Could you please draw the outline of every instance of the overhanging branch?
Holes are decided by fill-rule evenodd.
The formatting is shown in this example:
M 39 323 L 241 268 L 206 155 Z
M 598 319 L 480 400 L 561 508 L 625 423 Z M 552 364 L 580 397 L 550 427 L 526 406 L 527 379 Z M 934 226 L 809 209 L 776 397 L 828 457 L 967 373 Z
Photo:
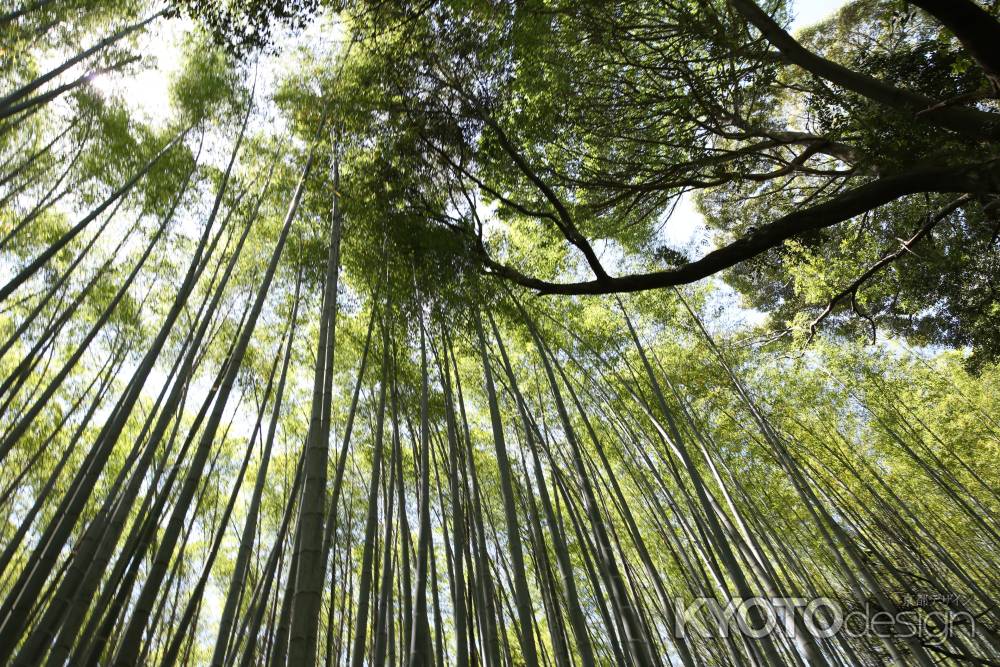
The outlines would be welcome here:
M 994 88 L 994 93 L 1000 92 L 1000 24 L 995 17 L 971 0 L 907 0 L 912 4 L 922 9 L 931 15 L 954 34 L 987 76 Z
M 936 100 L 914 92 L 905 90 L 848 68 L 815 54 L 804 47 L 777 23 L 752 0 L 729 0 L 731 6 L 748 21 L 791 63 L 816 76 L 891 108 L 903 111 L 942 127 L 963 135 L 981 139 L 1000 139 L 1000 115 L 961 107 L 941 107 Z
M 908 239 L 900 242 L 900 247 L 895 251 L 884 256 L 874 263 L 850 284 L 831 298 L 823 311 L 810 325 L 809 342 L 813 339 L 818 327 L 833 311 L 837 304 L 848 298 L 852 299 L 856 311 L 859 309 L 856 302 L 858 290 L 877 273 L 909 252 L 913 246 L 929 234 L 933 228 L 959 207 L 971 199 L 971 195 L 963 195 L 928 217 L 927 221 Z
M 756 232 L 709 253 L 697 260 L 672 269 L 575 283 L 559 283 L 537 279 L 487 257 L 483 260 L 489 272 L 544 294 L 580 295 L 634 292 L 692 283 L 752 258 L 780 245 L 786 240 L 807 232 L 830 227 L 905 196 L 923 192 L 950 193 L 1000 193 L 1000 165 L 995 161 L 957 167 L 927 167 L 879 179 L 844 192 L 825 202 L 793 212 L 759 228 Z

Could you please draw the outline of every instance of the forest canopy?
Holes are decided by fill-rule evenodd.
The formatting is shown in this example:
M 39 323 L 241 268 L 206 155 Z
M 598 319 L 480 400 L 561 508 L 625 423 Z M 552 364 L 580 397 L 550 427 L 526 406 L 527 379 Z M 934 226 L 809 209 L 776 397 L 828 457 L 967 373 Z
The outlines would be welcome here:
M 831 4 L 819 23 L 795 23 L 800 5 L 786 0 L 134 0 L 0 0 L 0 665 L 414 665 L 859 666 L 1000 665 L 1000 151 L 1000 5 L 980 0 L 856 0 Z
M 366 88 L 365 115 L 378 114 L 381 140 L 403 142 L 388 153 L 400 165 L 405 151 L 426 170 L 413 180 L 422 202 L 404 191 L 402 206 L 422 206 L 421 214 L 453 230 L 482 270 L 546 294 L 596 294 L 647 290 L 692 283 L 722 271 L 750 305 L 772 315 L 775 330 L 814 332 L 827 320 L 839 330 L 888 331 L 921 344 L 970 345 L 979 359 L 996 359 L 998 240 L 996 143 L 1000 133 L 997 105 L 1000 25 L 975 2 L 854 2 L 830 18 L 793 36 L 782 28 L 789 8 L 743 0 L 704 2 L 361 2 L 331 4 L 349 24 L 354 85 Z M 190 7 L 234 54 L 273 44 L 272 25 L 299 25 L 321 10 L 312 2 L 192 3 Z M 713 233 L 713 246 L 690 254 L 663 241 L 680 202 L 697 206 Z M 334 105 L 357 99 L 349 74 L 327 96 Z M 477 212 L 486 205 L 505 233 L 485 233 Z

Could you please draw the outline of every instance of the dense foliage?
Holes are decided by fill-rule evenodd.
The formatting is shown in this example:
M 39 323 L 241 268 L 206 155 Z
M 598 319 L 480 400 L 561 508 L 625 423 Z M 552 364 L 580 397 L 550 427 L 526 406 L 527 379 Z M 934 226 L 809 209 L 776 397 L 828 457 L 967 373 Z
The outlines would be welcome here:
M 786 3 L 725 0 L 646 2 L 427 0 L 422 2 L 201 0 L 179 3 L 18 0 L 0 6 L 0 664 L 21 665 L 270 664 L 814 666 L 1000 664 L 1000 354 L 997 261 L 999 24 L 994 7 L 966 0 L 855 0 L 820 24 L 789 34 Z M 724 632 L 706 605 L 759 598 L 832 601 L 838 610 L 891 619 L 863 631 L 814 632 L 804 603 L 778 618 L 773 607 L 746 607 L 741 627 L 780 626 L 772 633 Z M 707 224 L 708 238 L 684 247 L 668 240 L 686 216 Z
M 364 112 L 377 114 L 381 136 L 400 135 L 424 167 L 412 187 L 424 197 L 422 216 L 463 219 L 465 242 L 486 270 L 545 293 L 584 294 L 632 291 L 690 283 L 732 267 L 728 277 L 752 305 L 770 312 L 774 331 L 812 336 L 821 323 L 875 337 L 879 327 L 922 344 L 972 345 L 976 363 L 996 358 L 998 239 L 996 151 L 1000 125 L 996 104 L 999 27 L 995 18 L 973 2 L 859 0 L 795 38 L 780 27 L 786 9 L 740 0 L 689 2 L 344 2 L 332 4 L 349 18 L 351 35 L 359 42 L 347 64 L 357 67 L 364 90 L 346 89 L 335 98 L 365 97 Z M 303 21 L 317 10 L 292 3 L 207 3 L 193 5 L 194 15 L 211 17 L 218 38 L 240 53 L 267 33 L 257 23 Z M 669 246 L 661 230 L 683 222 L 675 207 L 696 200 L 717 238 L 713 253 Z M 483 239 L 471 206 L 488 205 L 505 227 Z M 393 163 L 402 159 L 395 149 L 386 154 Z M 402 205 L 415 205 L 409 190 Z

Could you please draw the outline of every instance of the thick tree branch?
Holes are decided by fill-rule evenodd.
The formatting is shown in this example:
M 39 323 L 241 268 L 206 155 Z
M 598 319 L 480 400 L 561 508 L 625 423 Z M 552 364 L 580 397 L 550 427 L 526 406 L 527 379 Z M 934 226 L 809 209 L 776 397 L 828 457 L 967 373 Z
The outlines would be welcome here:
M 958 38 L 969 54 L 983 70 L 992 84 L 995 93 L 1000 92 L 1000 23 L 988 12 L 971 0 L 907 0 L 912 4 L 924 10 L 952 32 Z
M 771 45 L 778 49 L 787 60 L 814 75 L 891 108 L 907 112 L 927 121 L 960 134 L 980 139 L 1000 139 L 1000 115 L 961 107 L 941 107 L 936 100 L 917 93 L 901 89 L 843 66 L 809 51 L 777 23 L 752 0 L 729 0 L 731 6 L 757 29 Z
M 1000 163 L 992 161 L 959 167 L 924 167 L 893 176 L 888 176 L 844 192 L 828 201 L 790 213 L 773 222 L 762 226 L 755 232 L 707 254 L 700 259 L 676 268 L 643 274 L 611 277 L 606 280 L 571 283 L 556 283 L 531 277 L 489 258 L 484 261 L 491 273 L 545 294 L 603 294 L 640 291 L 690 283 L 705 278 L 763 253 L 798 235 L 832 226 L 905 196 L 923 192 L 954 193 L 1000 193 Z

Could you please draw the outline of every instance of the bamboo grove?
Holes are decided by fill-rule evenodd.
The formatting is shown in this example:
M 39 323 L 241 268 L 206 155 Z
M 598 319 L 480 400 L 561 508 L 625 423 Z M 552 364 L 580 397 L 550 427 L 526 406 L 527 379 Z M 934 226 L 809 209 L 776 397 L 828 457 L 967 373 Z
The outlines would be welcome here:
M 735 294 L 719 280 L 627 294 L 541 296 L 487 266 L 462 233 L 499 204 L 510 209 L 518 187 L 490 189 L 489 172 L 465 188 L 439 167 L 444 161 L 467 175 L 475 169 L 426 134 L 448 123 L 434 116 L 421 127 L 394 125 L 398 109 L 377 106 L 380 96 L 407 103 L 402 91 L 372 84 L 382 48 L 399 47 L 391 34 L 372 41 L 343 18 L 318 18 L 313 26 L 274 26 L 276 49 L 237 59 L 184 11 L 145 2 L 16 0 L 2 3 L 0 31 L 0 663 L 14 665 L 447 665 L 825 666 L 1000 665 L 1000 370 L 995 361 L 967 364 L 968 350 L 815 331 L 772 338 L 744 313 Z M 557 244 L 507 217 L 511 257 L 528 242 L 559 264 Z M 730 600 L 802 600 L 781 613 L 754 604 L 720 622 Z M 816 632 L 851 613 L 884 619 L 857 631 Z M 148 55 L 170 36 L 179 55 L 169 70 Z M 157 84 L 168 93 L 153 111 L 135 101 Z M 942 217 L 981 203 L 979 192 L 962 195 Z M 804 601 L 823 598 L 836 603 L 816 616 Z

